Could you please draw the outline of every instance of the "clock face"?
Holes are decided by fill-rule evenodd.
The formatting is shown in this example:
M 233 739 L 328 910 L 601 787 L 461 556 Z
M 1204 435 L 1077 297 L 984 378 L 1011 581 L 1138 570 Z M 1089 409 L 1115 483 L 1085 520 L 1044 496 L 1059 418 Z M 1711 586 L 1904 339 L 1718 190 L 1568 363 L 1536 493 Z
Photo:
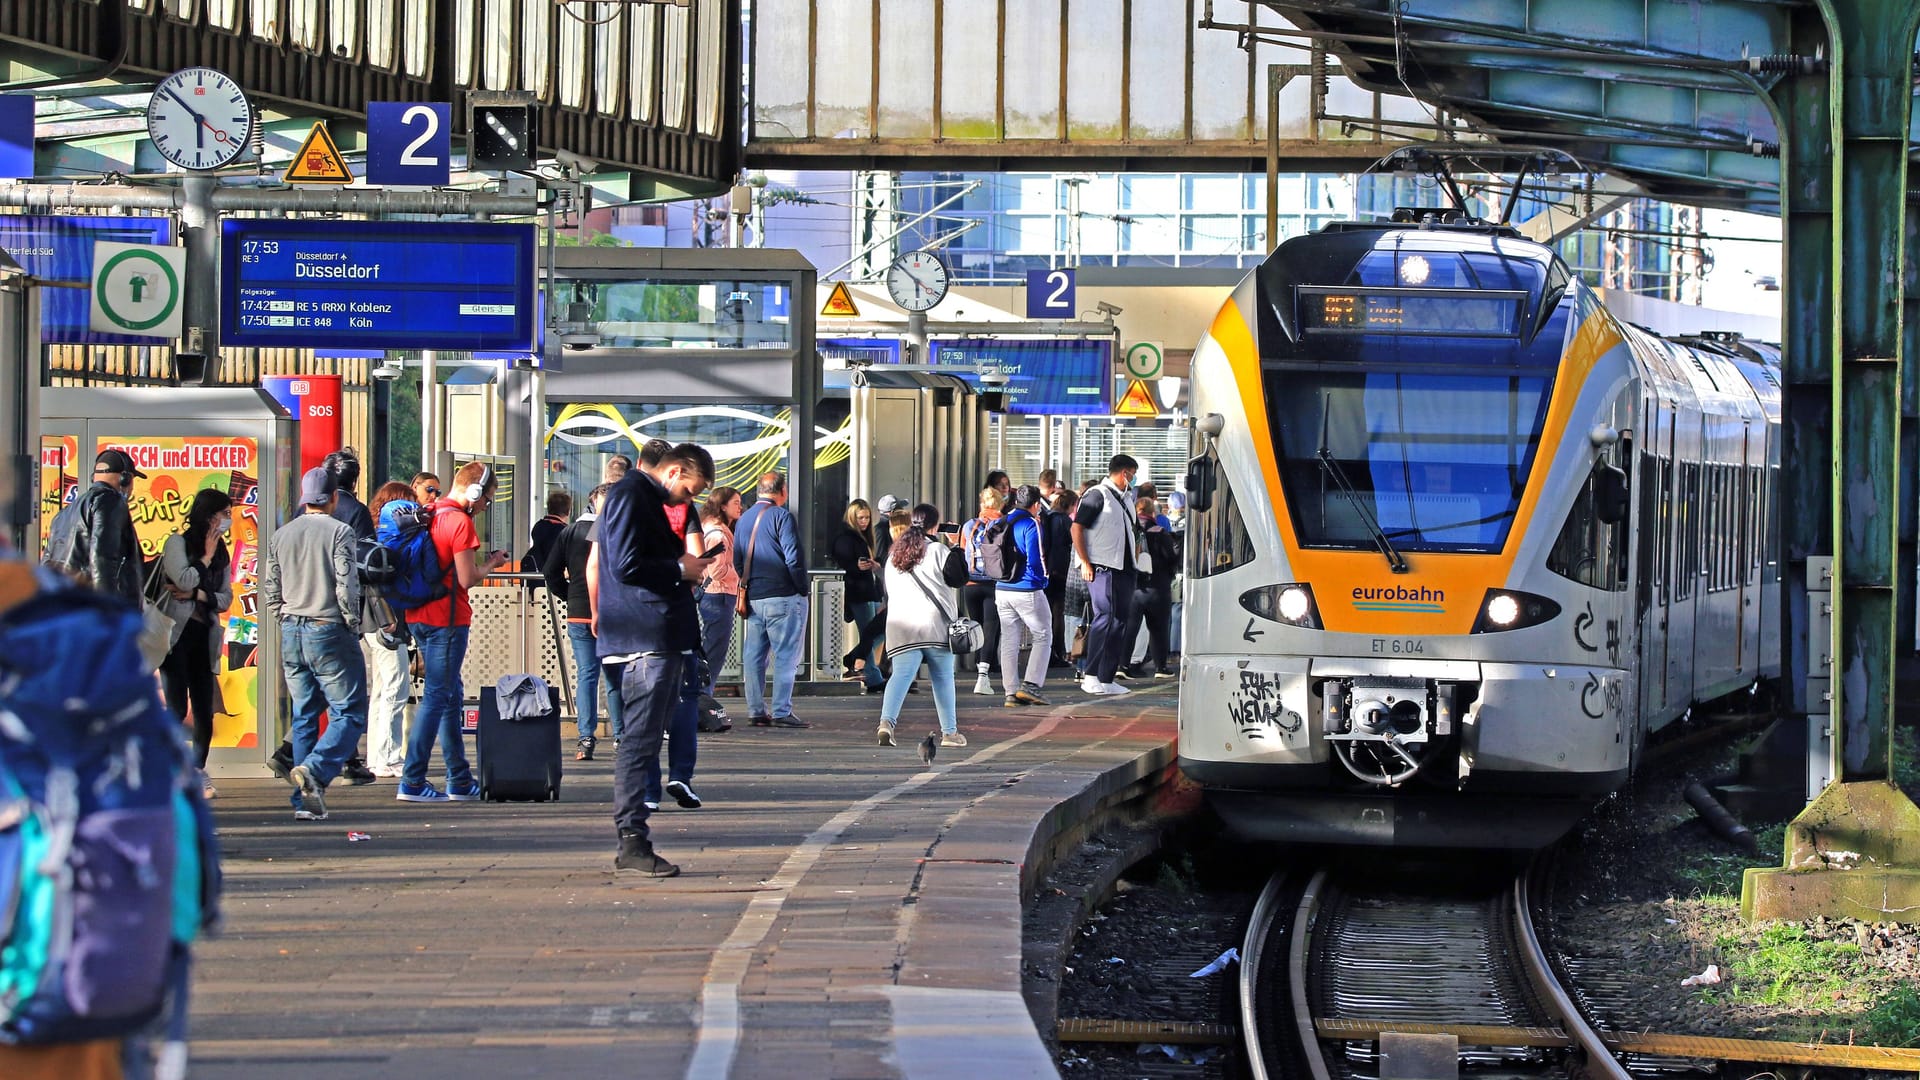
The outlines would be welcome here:
M 902 309 L 914 312 L 926 311 L 937 305 L 946 295 L 949 285 L 948 272 L 943 262 L 931 251 L 917 251 L 902 255 L 888 268 L 886 280 L 891 297 Z
M 255 119 L 250 103 L 236 81 L 212 68 L 194 67 L 174 72 L 155 88 L 146 113 L 148 134 L 164 158 L 176 165 L 189 170 L 211 170 L 230 163 L 246 152 Z

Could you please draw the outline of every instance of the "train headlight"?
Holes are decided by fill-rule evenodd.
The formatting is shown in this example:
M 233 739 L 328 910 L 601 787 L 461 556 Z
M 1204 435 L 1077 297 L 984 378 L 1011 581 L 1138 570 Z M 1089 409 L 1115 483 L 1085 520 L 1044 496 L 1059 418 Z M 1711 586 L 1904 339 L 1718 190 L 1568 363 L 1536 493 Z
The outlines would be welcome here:
M 1513 590 L 1492 589 L 1487 592 L 1472 632 L 1476 634 L 1516 630 L 1538 625 L 1554 619 L 1560 612 L 1560 606 L 1550 598 Z
M 1261 618 L 1307 629 L 1322 629 L 1311 585 L 1304 583 L 1282 583 L 1249 590 L 1239 597 L 1243 608 Z
M 1519 601 L 1509 594 L 1497 594 L 1488 601 L 1486 608 L 1486 614 L 1489 621 L 1496 626 L 1503 628 L 1511 627 L 1520 617 L 1521 611 Z
M 1310 595 L 1302 586 L 1290 586 L 1281 591 L 1278 598 L 1278 613 L 1283 620 L 1298 623 L 1310 613 L 1312 606 Z

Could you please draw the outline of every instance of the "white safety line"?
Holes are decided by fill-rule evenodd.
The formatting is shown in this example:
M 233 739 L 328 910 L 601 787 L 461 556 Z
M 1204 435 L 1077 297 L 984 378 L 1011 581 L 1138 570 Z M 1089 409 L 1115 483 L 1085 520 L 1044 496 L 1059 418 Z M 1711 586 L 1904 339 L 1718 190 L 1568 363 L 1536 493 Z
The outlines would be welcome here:
M 685 1072 L 686 1080 L 728 1080 L 742 1032 L 738 994 L 754 953 L 767 936 L 792 891 L 830 845 L 875 808 L 923 786 L 956 768 L 983 763 L 1049 732 L 1070 714 L 1071 706 L 1061 706 L 1027 732 L 982 749 L 960 762 L 932 767 L 847 807 L 806 837 L 787 857 L 774 875 L 763 883 L 768 887 L 756 895 L 729 936 L 716 950 L 703 983 L 694 1053 Z

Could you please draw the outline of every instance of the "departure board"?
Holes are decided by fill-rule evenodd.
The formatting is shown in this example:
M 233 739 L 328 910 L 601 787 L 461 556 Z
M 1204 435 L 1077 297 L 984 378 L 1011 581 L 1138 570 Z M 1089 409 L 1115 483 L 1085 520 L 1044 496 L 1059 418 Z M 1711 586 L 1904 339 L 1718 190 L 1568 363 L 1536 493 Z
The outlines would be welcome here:
M 1459 335 L 1464 336 L 1516 336 L 1526 294 L 1515 292 L 1470 292 L 1462 290 L 1359 290 L 1313 289 L 1302 287 L 1298 292 L 1299 323 L 1304 331 Z

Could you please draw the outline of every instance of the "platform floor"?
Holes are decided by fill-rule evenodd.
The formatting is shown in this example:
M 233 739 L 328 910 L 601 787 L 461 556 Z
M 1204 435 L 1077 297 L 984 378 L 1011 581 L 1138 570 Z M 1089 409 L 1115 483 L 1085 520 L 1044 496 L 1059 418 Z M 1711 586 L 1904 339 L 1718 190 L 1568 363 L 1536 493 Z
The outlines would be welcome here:
M 999 696 L 959 695 L 966 749 L 946 749 L 925 769 L 911 738 L 937 728 L 928 695 L 910 697 L 897 749 L 875 746 L 878 697 L 805 699 L 796 711 L 816 724 L 804 732 L 747 727 L 703 737 L 695 788 L 707 805 L 691 812 L 668 804 L 653 820 L 656 848 L 683 868 L 677 879 L 615 878 L 610 761 L 568 762 L 561 803 L 416 806 L 393 800 L 393 781 L 330 791 L 327 822 L 295 822 L 280 781 L 222 778 L 215 806 L 226 852 L 226 931 L 198 949 L 193 1077 L 210 1080 L 327 1074 L 371 1078 L 775 1078 L 960 1077 L 983 1080 L 1056 1075 L 1020 998 L 1021 865 L 1040 820 L 1055 806 L 1169 746 L 1175 733 L 1170 682 L 1117 698 L 1091 698 L 1056 680 L 1052 708 L 1004 709 Z

